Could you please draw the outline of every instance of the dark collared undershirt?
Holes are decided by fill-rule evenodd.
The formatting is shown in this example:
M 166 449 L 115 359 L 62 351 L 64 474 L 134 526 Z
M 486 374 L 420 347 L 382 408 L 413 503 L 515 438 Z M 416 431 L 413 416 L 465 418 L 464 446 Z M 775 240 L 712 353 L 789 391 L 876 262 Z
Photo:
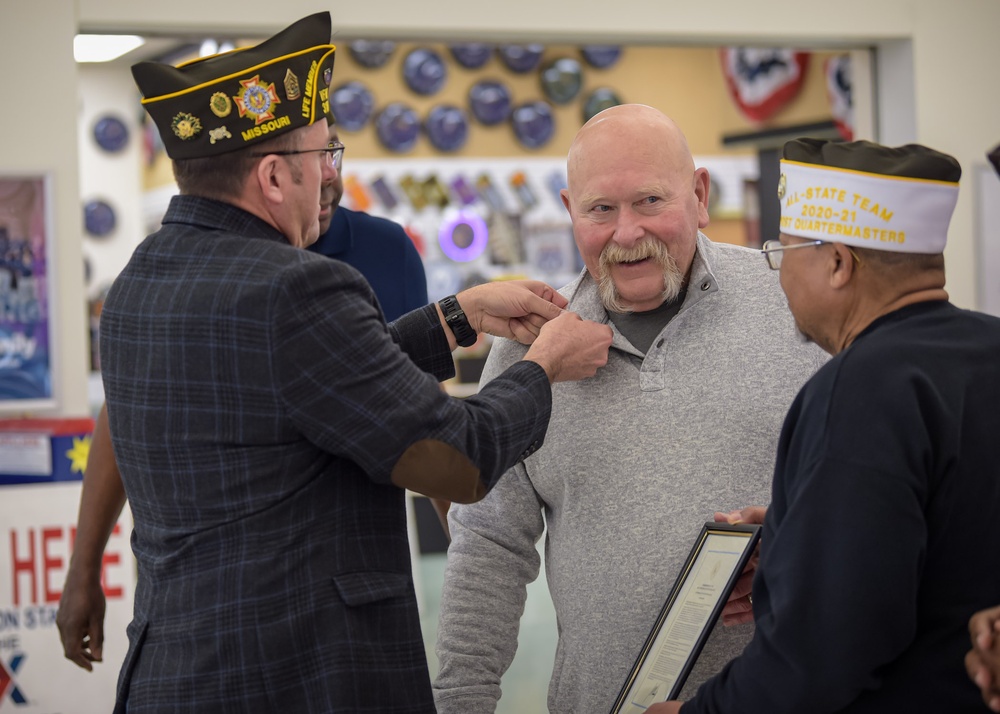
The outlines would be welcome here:
M 680 311 L 686 292 L 682 291 L 674 300 L 666 302 L 655 309 L 643 312 L 623 313 L 608 312 L 610 319 L 621 333 L 627 338 L 632 345 L 645 354 L 654 340 L 668 323 Z

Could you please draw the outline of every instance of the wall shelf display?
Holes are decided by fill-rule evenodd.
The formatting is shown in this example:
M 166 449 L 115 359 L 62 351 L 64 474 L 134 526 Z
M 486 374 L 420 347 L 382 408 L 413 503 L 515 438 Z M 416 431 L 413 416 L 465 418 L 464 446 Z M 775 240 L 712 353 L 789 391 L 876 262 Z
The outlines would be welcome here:
M 563 57 L 553 60 L 542 68 L 540 78 L 542 89 L 547 98 L 555 104 L 566 104 L 577 97 L 583 87 L 583 76 L 580 63 L 575 59 Z
M 537 68 L 544 52 L 544 48 L 542 44 L 512 45 L 503 45 L 498 48 L 498 53 L 503 64 L 510 70 L 517 73 L 527 73 Z
M 458 262 L 467 262 L 477 259 L 485 250 L 488 242 L 489 234 L 485 220 L 475 212 L 463 211 L 452 218 L 442 222 L 439 232 L 439 244 L 443 253 L 452 260 Z
M 555 121 L 550 105 L 543 101 L 530 101 L 522 104 L 515 108 L 511 115 L 511 123 L 517 140 L 527 148 L 538 148 L 546 144 L 552 137 L 555 131 Z
M 364 68 L 375 69 L 382 67 L 388 62 L 395 50 L 395 42 L 386 40 L 373 41 L 369 40 L 358 40 L 350 43 L 348 50 L 355 62 Z
M 454 44 L 449 47 L 452 56 L 459 65 L 467 69 L 477 69 L 485 65 L 491 57 L 493 49 L 490 45 L 482 43 L 466 43 L 462 44 Z
M 440 209 L 446 208 L 451 202 L 448 190 L 435 174 L 432 174 L 419 184 L 424 194 L 426 201 L 426 205 Z
M 95 142 L 101 149 L 109 153 L 116 153 L 124 149 L 128 142 L 129 134 L 128 128 L 122 120 L 112 115 L 107 115 L 100 118 L 94 123 L 93 134 Z
M 584 123 L 601 111 L 614 106 L 620 105 L 622 101 L 615 91 L 606 87 L 600 87 L 593 90 L 587 98 L 583 106 L 583 114 L 582 118 Z
M 385 209 L 390 211 L 394 209 L 399 203 L 398 199 L 384 176 L 377 176 L 370 181 L 372 189 L 379 199 Z
M 331 108 L 339 128 L 351 131 L 359 131 L 368 123 L 374 110 L 374 99 L 372 94 L 362 82 L 356 81 L 350 81 L 334 89 L 331 94 Z
M 462 286 L 462 272 L 452 263 L 442 260 L 425 262 L 425 269 L 428 291 L 428 299 L 436 300 L 459 292 Z
M 401 102 L 393 102 L 386 106 L 377 116 L 375 120 L 376 131 L 379 139 L 385 148 L 397 153 L 404 153 L 411 150 L 415 145 L 420 133 L 420 121 L 415 111 L 407 105 Z
M 558 169 L 551 172 L 546 178 L 545 183 L 551 194 L 556 206 L 563 208 L 561 195 L 561 191 L 568 188 L 565 171 L 562 169 Z
M 94 238 L 107 238 L 114 230 L 117 223 L 117 216 L 113 207 L 107 202 L 103 200 L 90 200 L 84 206 L 84 226 L 87 233 Z
M 441 104 L 431 108 L 425 122 L 425 130 L 432 145 L 440 151 L 455 151 L 464 146 L 468 138 L 469 130 L 469 124 L 467 116 L 464 110 L 457 106 Z
M 417 48 L 407 54 L 403 63 L 403 77 L 410 90 L 421 95 L 432 95 L 438 92 L 445 84 L 447 77 L 447 69 L 441 56 L 433 50 L 426 48 Z
M 602 69 L 608 68 L 617 63 L 620 58 L 622 50 L 620 46 L 602 45 L 589 45 L 581 48 L 581 54 L 587 63 L 595 68 Z
M 449 184 L 454 194 L 463 206 L 471 205 L 479 201 L 479 194 L 471 184 L 466 179 L 462 174 L 457 174 Z
M 510 178 L 510 184 L 512 191 L 517 197 L 521 204 L 522 210 L 527 211 L 534 207 L 539 203 L 536 195 L 530 184 L 524 171 L 518 170 Z
M 469 92 L 469 105 L 473 115 L 482 125 L 491 126 L 499 124 L 507 120 L 510 114 L 512 106 L 512 98 L 511 93 L 507 86 L 501 82 L 493 80 L 483 80 L 473 85 Z

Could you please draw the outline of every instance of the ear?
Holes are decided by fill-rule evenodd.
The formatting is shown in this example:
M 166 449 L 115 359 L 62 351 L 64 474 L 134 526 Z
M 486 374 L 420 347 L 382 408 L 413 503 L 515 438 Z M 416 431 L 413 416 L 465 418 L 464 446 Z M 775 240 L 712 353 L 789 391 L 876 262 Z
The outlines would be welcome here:
M 836 289 L 843 289 L 849 285 L 856 269 L 856 265 L 850 250 L 845 244 L 839 243 L 830 243 L 833 249 L 831 253 L 829 278 L 831 288 Z
M 560 197 L 565 208 L 570 215 L 572 215 L 572 211 L 570 209 L 570 201 L 568 191 L 568 189 L 560 189 Z
M 262 195 L 267 202 L 278 204 L 283 203 L 283 188 L 286 176 L 281 175 L 285 169 L 284 162 L 280 161 L 279 157 L 275 155 L 269 155 L 262 158 L 256 168 L 254 176 Z
M 699 228 L 704 228 L 709 225 L 710 219 L 708 211 L 709 207 L 710 179 L 708 170 L 704 168 L 699 168 L 694 173 L 694 188 L 696 197 L 698 201 L 699 224 Z

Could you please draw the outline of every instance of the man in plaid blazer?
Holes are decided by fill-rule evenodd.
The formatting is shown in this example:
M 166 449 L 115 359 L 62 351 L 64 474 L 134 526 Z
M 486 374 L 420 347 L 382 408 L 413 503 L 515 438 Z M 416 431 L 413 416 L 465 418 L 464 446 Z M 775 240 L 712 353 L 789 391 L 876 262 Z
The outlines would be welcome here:
M 460 502 L 480 499 L 507 468 L 542 445 L 551 405 L 550 382 L 589 377 L 606 361 L 612 330 L 561 310 L 565 303 L 549 286 L 530 282 L 479 286 L 386 324 L 370 288 L 357 270 L 300 249 L 317 240 L 321 182 L 335 175 L 339 149 L 328 142 L 328 90 L 333 60 L 328 12 L 301 20 L 261 45 L 175 67 L 149 62 L 132 67 L 146 107 L 162 135 L 181 193 L 172 200 L 160 230 L 142 242 L 108 294 L 102 315 L 103 378 L 114 451 L 135 521 L 132 543 L 139 574 L 127 653 L 119 680 L 117 712 L 433 712 L 433 704 L 412 584 L 402 488 Z M 532 343 L 525 359 L 473 398 L 458 401 L 441 392 L 437 381 L 454 373 L 450 350 L 474 339 L 479 330 Z

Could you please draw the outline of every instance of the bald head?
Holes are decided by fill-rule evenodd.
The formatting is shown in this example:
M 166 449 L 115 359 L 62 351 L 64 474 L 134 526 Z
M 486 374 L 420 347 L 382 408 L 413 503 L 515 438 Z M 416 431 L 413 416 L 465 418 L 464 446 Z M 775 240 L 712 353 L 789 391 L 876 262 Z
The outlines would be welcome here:
M 694 172 L 694 163 L 685 137 L 678 126 L 667 116 L 653 107 L 637 104 L 626 104 L 609 108 L 595 115 L 580 129 L 570 147 L 567 162 L 567 180 L 572 194 L 574 181 L 582 173 L 599 169 L 619 157 L 627 159 L 632 158 L 689 174 Z

